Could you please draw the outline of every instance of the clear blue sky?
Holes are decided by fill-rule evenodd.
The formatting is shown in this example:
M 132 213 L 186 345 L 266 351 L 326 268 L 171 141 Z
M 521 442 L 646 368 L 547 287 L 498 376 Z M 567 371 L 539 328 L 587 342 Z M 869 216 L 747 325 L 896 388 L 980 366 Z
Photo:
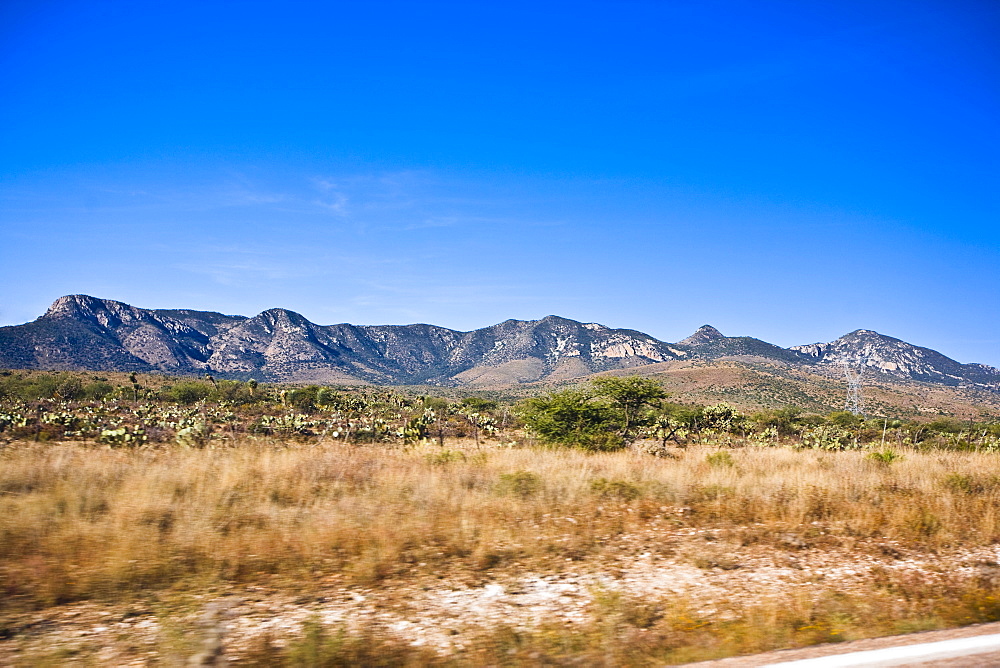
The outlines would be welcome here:
M 295 310 L 316 322 L 374 324 L 429 322 L 466 331 L 510 318 L 533 319 L 550 314 L 641 330 L 673 342 L 708 322 L 730 335 L 751 335 L 782 345 L 827 341 L 858 328 L 874 329 L 967 361 L 1000 362 L 1000 2 L 967 0 L 562 2 L 131 2 L 6 0 L 0 4 L 0 324 L 30 321 L 62 294 L 85 293 L 152 308 L 187 307 L 251 315 L 275 305 Z

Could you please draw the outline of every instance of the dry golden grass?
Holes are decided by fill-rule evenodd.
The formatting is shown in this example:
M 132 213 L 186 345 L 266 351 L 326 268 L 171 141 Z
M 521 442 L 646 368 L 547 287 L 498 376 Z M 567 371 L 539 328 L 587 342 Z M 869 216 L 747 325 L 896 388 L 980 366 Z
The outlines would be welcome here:
M 891 541 L 926 553 L 987 546 L 1000 541 L 1000 471 L 995 454 L 902 451 L 902 458 L 884 464 L 862 452 L 817 452 L 765 447 L 721 451 L 699 446 L 662 459 L 635 452 L 588 454 L 580 451 L 426 446 L 404 449 L 373 446 L 284 446 L 249 440 L 236 447 L 212 450 L 112 450 L 90 446 L 17 444 L 0 451 L 0 582 L 4 617 L 87 599 L 109 606 L 165 592 L 209 592 L 240 584 L 303 589 L 334 575 L 344 583 L 371 587 L 429 580 L 446 573 L 462 573 L 475 580 L 527 573 L 557 573 L 569 563 L 601 567 L 622 556 L 651 551 L 679 558 L 699 568 L 728 569 L 731 548 L 863 550 Z M 905 629 L 997 619 L 1000 609 L 992 583 L 904 580 L 890 574 L 872 580 L 872 597 L 778 595 L 752 604 L 740 603 L 723 616 L 698 616 L 698 601 L 633 600 L 618 594 L 594 595 L 593 622 L 581 627 L 541 627 L 531 634 L 492 628 L 466 647 L 463 661 L 527 665 L 539 657 L 582 658 L 606 665 L 641 664 L 648 659 L 675 661 Z M 676 538 L 679 531 L 712 530 L 719 542 L 694 549 Z M 294 651 L 334 652 L 340 645 L 317 635 L 317 647 Z M 421 649 L 418 664 L 432 661 Z

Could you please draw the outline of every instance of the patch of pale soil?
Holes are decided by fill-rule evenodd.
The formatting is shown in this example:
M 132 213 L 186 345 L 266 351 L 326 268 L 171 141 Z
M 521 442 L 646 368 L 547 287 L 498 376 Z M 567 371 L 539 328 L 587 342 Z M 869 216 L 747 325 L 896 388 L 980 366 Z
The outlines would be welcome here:
M 832 590 L 861 593 L 870 589 L 877 570 L 913 571 L 926 579 L 982 576 L 983 565 L 1000 562 L 1000 547 L 989 547 L 934 554 L 915 553 L 897 545 L 868 546 L 872 552 L 837 549 L 778 550 L 760 546 L 738 548 L 716 545 L 710 532 L 676 531 L 678 550 L 669 557 L 649 552 L 607 558 L 599 562 L 568 562 L 558 573 L 483 573 L 477 585 L 469 585 L 468 574 L 426 573 L 365 588 L 343 585 L 336 576 L 315 581 L 306 596 L 275 587 L 246 587 L 225 592 L 223 596 L 192 597 L 183 607 L 100 606 L 90 602 L 61 606 L 3 621 L 6 637 L 0 636 L 0 665 L 16 665 L 24 657 L 51 655 L 96 659 L 101 665 L 149 665 L 160 661 L 177 645 L 177 636 L 197 632 L 205 606 L 214 600 L 224 602 L 217 622 L 228 656 L 236 661 L 266 635 L 279 647 L 300 634 L 303 621 L 315 616 L 325 623 L 350 627 L 373 626 L 417 646 L 425 646 L 445 654 L 460 650 L 477 631 L 503 624 L 526 630 L 545 622 L 560 621 L 570 624 L 586 621 L 592 613 L 595 596 L 602 591 L 616 591 L 650 600 L 683 598 L 697 606 L 699 614 L 710 615 L 794 591 L 817 596 Z M 636 546 L 645 544 L 649 537 L 640 534 L 630 537 Z M 727 555 L 721 563 L 697 555 Z M 715 663 L 703 665 L 751 665 L 744 663 Z

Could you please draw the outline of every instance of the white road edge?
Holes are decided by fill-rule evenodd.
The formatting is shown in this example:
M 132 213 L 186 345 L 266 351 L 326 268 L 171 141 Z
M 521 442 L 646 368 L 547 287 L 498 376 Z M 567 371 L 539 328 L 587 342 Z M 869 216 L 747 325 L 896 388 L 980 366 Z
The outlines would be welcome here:
M 926 643 L 901 646 L 770 664 L 763 668 L 845 668 L 856 667 L 873 668 L 905 665 L 951 658 L 955 658 L 1000 650 L 1000 634 L 990 634 Z

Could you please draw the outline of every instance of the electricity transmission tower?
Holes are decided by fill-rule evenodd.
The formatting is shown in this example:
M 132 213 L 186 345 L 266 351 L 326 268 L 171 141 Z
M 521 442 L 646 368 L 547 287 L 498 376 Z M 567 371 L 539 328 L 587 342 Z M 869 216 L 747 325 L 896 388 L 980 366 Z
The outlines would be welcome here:
M 864 416 L 864 405 L 862 391 L 862 379 L 865 368 L 865 358 L 859 358 L 852 364 L 851 360 L 845 358 L 842 362 L 845 376 L 848 386 L 844 410 L 848 411 L 855 415 Z

